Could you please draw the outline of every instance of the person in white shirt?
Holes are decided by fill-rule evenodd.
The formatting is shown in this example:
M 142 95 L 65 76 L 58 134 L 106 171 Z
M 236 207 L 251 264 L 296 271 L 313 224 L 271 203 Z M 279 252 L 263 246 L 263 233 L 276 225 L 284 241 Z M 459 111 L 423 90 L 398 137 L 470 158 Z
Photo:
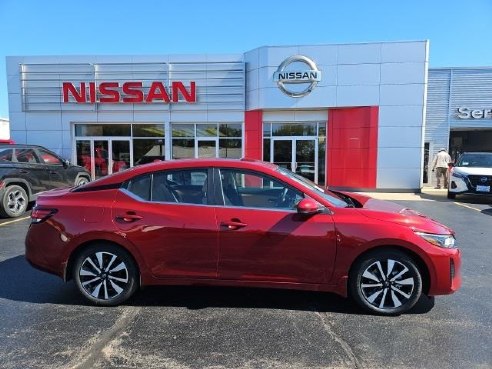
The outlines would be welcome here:
M 435 156 L 433 160 L 432 169 L 433 173 L 435 170 L 436 174 L 437 184 L 435 188 L 437 189 L 441 188 L 441 177 L 444 177 L 444 188 L 448 188 L 448 173 L 449 163 L 451 163 L 451 157 L 447 152 L 445 148 L 441 148 L 439 152 Z

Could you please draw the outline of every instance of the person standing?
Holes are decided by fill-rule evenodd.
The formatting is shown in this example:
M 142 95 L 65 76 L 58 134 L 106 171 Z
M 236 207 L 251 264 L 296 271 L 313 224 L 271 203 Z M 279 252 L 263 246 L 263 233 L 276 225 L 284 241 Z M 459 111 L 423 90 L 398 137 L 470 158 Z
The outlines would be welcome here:
M 447 152 L 445 148 L 441 148 L 439 152 L 435 156 L 433 160 L 432 168 L 432 172 L 436 171 L 437 184 L 435 188 L 437 189 L 441 188 L 441 177 L 444 177 L 444 188 L 448 188 L 448 173 L 449 163 L 451 163 L 451 157 Z

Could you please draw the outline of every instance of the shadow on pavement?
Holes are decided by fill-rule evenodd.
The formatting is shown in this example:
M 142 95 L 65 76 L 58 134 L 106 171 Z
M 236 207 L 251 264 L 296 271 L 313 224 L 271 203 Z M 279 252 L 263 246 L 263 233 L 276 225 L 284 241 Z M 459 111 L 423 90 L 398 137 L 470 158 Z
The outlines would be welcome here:
M 218 287 L 190 286 L 154 286 L 144 288 L 129 301 L 128 305 L 139 306 L 162 306 L 185 307 L 193 310 L 213 307 L 236 308 L 259 308 L 314 311 L 365 315 L 352 301 L 330 293 L 273 289 Z M 73 283 L 65 283 L 58 277 L 37 270 L 30 266 L 23 255 L 0 262 L 0 298 L 9 300 L 40 304 L 89 305 L 84 298 L 80 296 Z M 428 312 L 432 307 L 428 300 L 424 295 L 410 313 L 419 314 Z

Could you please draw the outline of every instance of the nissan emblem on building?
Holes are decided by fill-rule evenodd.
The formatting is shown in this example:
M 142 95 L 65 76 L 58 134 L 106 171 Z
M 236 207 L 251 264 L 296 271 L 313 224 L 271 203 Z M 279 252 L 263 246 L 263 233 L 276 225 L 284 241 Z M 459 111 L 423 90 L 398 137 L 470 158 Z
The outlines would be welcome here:
M 295 55 L 288 58 L 281 63 L 274 75 L 274 80 L 282 92 L 291 97 L 302 97 L 308 94 L 316 87 L 317 83 L 321 81 L 321 72 L 313 61 L 307 57 L 302 55 Z

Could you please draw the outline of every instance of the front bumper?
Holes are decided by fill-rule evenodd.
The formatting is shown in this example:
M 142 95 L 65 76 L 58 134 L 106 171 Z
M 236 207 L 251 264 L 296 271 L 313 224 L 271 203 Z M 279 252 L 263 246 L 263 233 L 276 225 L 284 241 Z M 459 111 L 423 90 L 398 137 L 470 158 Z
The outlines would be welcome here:
M 448 249 L 445 255 L 437 257 L 434 256 L 432 261 L 434 267 L 435 277 L 429 288 L 428 295 L 430 296 L 451 294 L 455 292 L 460 288 L 462 283 L 461 272 L 461 251 L 458 249 Z
M 487 195 L 492 195 L 492 187 L 487 183 L 481 186 L 473 184 L 468 177 L 458 177 L 451 175 L 449 183 L 448 192 L 455 194 L 464 194 Z

